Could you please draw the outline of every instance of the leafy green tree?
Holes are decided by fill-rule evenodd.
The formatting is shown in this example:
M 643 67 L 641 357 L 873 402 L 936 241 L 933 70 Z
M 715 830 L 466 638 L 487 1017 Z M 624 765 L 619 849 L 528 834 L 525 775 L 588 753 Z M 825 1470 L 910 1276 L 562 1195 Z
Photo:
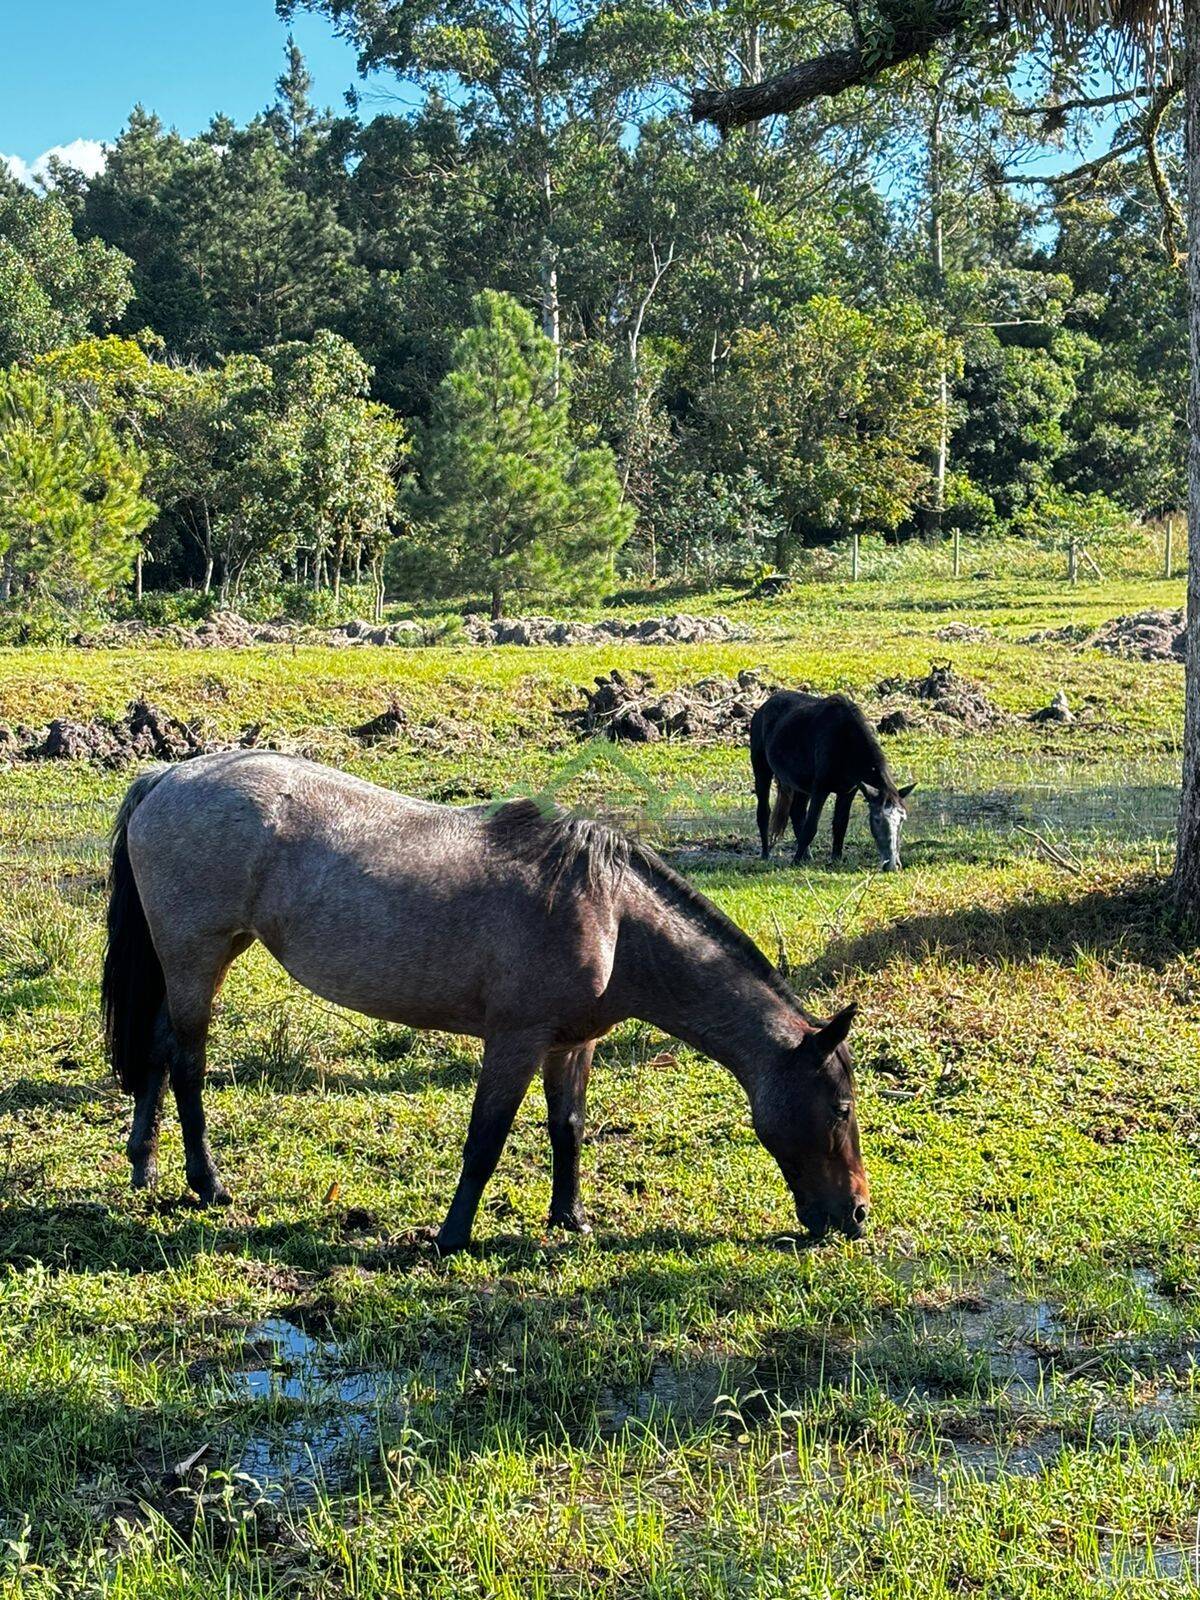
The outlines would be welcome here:
M 130 262 L 119 253 L 96 239 L 80 244 L 73 231 L 70 212 L 59 199 L 14 188 L 0 191 L 0 364 L 27 359 L 117 321 L 131 299 Z
M 858 310 L 833 297 L 815 297 L 778 324 L 735 334 L 727 367 L 702 400 L 717 459 L 732 478 L 751 470 L 771 494 L 777 521 L 775 563 L 784 566 L 794 545 L 860 529 L 893 530 L 907 517 L 928 481 L 927 457 L 940 437 L 942 412 L 938 374 L 955 359 L 942 334 L 924 321 L 916 307 L 894 307 L 881 314 Z
M 350 343 L 325 330 L 309 344 L 284 345 L 268 352 L 289 478 L 287 505 L 298 546 L 310 556 L 314 585 L 319 588 L 327 566 L 335 596 L 339 594 L 345 561 L 350 554 L 359 570 L 365 557 L 379 584 L 383 558 L 397 518 L 397 478 L 410 449 L 404 426 L 386 406 L 367 398 L 371 371 Z
M 475 323 L 460 336 L 450 370 L 438 391 L 422 451 L 423 490 L 415 503 L 427 528 L 427 548 L 445 580 L 489 591 L 492 617 L 501 617 L 508 594 L 579 595 L 600 593 L 611 579 L 614 555 L 630 531 L 633 510 L 623 502 L 612 453 L 605 447 L 582 448 L 572 435 L 569 412 L 570 371 L 558 371 L 554 343 L 537 329 L 530 314 L 508 296 L 487 290 L 475 300 Z
M 121 443 L 103 414 L 74 405 L 39 375 L 11 367 L 0 374 L 0 597 L 8 600 L 14 593 L 55 587 L 106 590 L 130 575 L 140 535 L 153 516 L 155 506 L 142 495 L 144 460 L 134 448 Z

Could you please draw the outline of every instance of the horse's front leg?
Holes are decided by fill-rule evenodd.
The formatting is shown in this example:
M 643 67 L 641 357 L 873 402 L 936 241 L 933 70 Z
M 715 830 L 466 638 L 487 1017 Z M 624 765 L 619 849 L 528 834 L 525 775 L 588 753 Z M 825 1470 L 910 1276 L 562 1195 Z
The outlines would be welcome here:
M 580 1232 L 591 1232 L 579 1192 L 579 1162 L 585 1122 L 587 1089 L 595 1043 L 590 1041 L 576 1049 L 550 1052 L 544 1064 L 543 1073 L 553 1165 L 552 1192 L 548 1224 Z
M 834 808 L 832 824 L 832 856 L 834 860 L 842 860 L 845 839 L 855 791 L 851 790 L 837 795 Z
M 455 1194 L 437 1240 L 438 1249 L 444 1255 L 467 1247 L 481 1195 L 494 1170 L 518 1110 L 533 1077 L 547 1052 L 546 1034 L 525 1032 L 495 1035 L 487 1040 L 464 1149 L 462 1169 Z

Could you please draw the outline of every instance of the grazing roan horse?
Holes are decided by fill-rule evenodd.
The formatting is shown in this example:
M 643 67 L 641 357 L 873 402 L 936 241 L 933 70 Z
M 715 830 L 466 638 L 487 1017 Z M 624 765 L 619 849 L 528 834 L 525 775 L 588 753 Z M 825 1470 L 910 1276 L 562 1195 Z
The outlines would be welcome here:
M 836 795 L 832 826 L 832 857 L 840 860 L 854 795 L 860 790 L 868 804 L 869 823 L 883 871 L 900 870 L 900 832 L 907 813 L 904 802 L 916 783 L 897 787 L 875 733 L 859 707 L 842 694 L 820 697 L 797 691 L 778 690 L 755 712 L 750 725 L 750 748 L 763 859 L 768 859 L 774 843 L 782 836 L 790 816 L 796 839 L 795 862 L 807 860 L 828 795 Z M 770 798 L 772 779 L 778 786 L 773 807 Z
M 485 1048 L 456 1192 L 437 1241 L 444 1252 L 467 1246 L 477 1208 L 531 1079 L 543 1074 L 553 1161 L 551 1224 L 587 1230 L 579 1195 L 579 1161 L 588 1077 L 596 1040 L 624 1018 L 640 1017 L 714 1057 L 735 1075 L 749 1098 L 755 1132 L 780 1166 L 801 1222 L 817 1237 L 831 1228 L 861 1236 L 869 1208 L 846 1044 L 853 1005 L 822 1025 L 804 1011 L 777 970 L 743 932 L 648 850 L 599 824 L 541 811 L 533 801 L 458 809 L 413 800 L 323 766 L 274 753 L 249 751 L 207 756 L 139 777 L 127 792 L 114 828 L 103 1002 L 111 1064 L 136 1106 L 128 1149 L 135 1188 L 154 1182 L 160 1106 L 168 1077 L 181 1115 L 188 1185 L 207 1203 L 229 1202 L 209 1148 L 201 1095 L 212 1002 L 228 968 L 257 938 L 302 985 L 331 1002 L 386 1021 L 483 1037 Z

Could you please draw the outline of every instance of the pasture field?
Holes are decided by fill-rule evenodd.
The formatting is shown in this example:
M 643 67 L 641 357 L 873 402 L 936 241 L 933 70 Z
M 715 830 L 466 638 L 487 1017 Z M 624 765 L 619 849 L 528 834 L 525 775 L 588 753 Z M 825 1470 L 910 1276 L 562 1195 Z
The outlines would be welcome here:
M 129 1110 L 106 1077 L 96 1013 L 105 828 L 130 776 L 78 762 L 16 764 L 0 777 L 0 1595 L 423 1597 L 873 1597 L 1168 1595 L 1200 1592 L 1200 963 L 1164 910 L 1182 710 L 1181 667 L 1020 640 L 1036 631 L 1183 601 L 1181 583 L 963 582 L 818 584 L 762 604 L 717 594 L 704 602 L 755 629 L 750 641 L 678 647 L 0 651 L 0 721 L 117 714 L 136 693 L 222 737 L 261 721 L 268 736 L 412 793 L 458 802 L 560 786 L 563 801 L 630 819 L 780 961 L 812 1010 L 855 999 L 859 1115 L 875 1210 L 866 1241 L 803 1247 L 777 1169 L 754 1139 L 739 1088 L 719 1067 L 638 1024 L 600 1045 L 583 1163 L 592 1237 L 545 1233 L 549 1161 L 539 1094 L 531 1094 L 482 1207 L 473 1253 L 439 1262 L 425 1236 L 452 1194 L 478 1056 L 474 1041 L 414 1034 L 336 1012 L 296 989 L 260 950 L 235 966 L 217 1010 L 207 1107 L 233 1208 L 206 1214 L 186 1202 L 178 1130 L 165 1118 L 157 1193 L 130 1194 L 123 1148 Z M 902 874 L 880 878 L 859 808 L 842 867 L 829 867 L 827 820 L 810 867 L 756 859 L 744 748 L 671 743 L 584 752 L 561 716 L 597 672 L 643 669 L 665 686 L 741 669 L 871 696 L 880 679 L 924 674 L 933 659 L 948 659 L 1006 715 L 982 731 L 912 728 L 889 742 L 897 773 L 918 778 Z M 347 733 L 397 695 L 409 719 L 396 738 L 366 750 Z M 1060 686 L 1080 717 L 1068 727 L 1028 722 Z M 989 630 L 959 643 L 936 637 L 949 620 Z M 642 595 L 631 614 L 673 608 Z

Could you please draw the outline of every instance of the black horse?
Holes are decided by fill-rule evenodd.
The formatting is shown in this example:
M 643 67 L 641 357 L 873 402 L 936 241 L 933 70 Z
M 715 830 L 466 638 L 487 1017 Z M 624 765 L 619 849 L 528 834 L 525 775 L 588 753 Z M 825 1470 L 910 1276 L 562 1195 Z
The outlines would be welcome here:
M 907 813 L 903 802 L 916 785 L 896 786 L 875 732 L 858 706 L 843 695 L 820 697 L 801 692 L 778 690 L 755 712 L 750 725 L 750 746 L 763 860 L 784 831 L 790 815 L 796 838 L 796 863 L 807 861 L 826 798 L 836 795 L 832 827 L 832 856 L 840 860 L 855 791 L 860 789 L 868 803 L 870 827 L 884 872 L 900 869 L 899 837 Z M 769 796 L 773 778 L 778 787 L 773 808 Z

